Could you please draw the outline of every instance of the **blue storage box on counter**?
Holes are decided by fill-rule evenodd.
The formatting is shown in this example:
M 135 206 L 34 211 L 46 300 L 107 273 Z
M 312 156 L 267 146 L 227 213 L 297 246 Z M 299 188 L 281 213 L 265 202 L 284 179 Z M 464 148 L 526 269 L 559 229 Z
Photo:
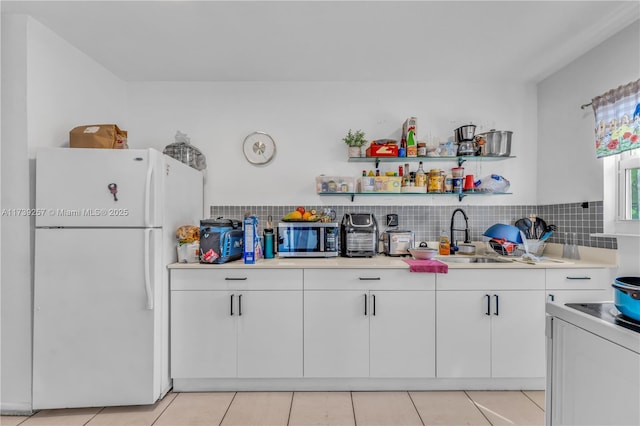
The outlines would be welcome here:
M 243 255 L 243 235 L 242 222 L 238 220 L 218 218 L 216 219 L 206 219 L 200 221 L 200 263 L 215 264 L 220 264 L 235 260 L 241 259 Z

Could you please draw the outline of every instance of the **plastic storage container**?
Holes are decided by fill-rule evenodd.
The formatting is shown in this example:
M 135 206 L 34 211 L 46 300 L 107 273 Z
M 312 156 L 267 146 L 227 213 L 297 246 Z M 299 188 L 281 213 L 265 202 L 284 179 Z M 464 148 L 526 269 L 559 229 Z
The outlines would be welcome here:
M 315 178 L 316 182 L 316 189 L 317 193 L 336 193 L 355 192 L 355 177 L 335 176 L 329 176 L 321 175 Z

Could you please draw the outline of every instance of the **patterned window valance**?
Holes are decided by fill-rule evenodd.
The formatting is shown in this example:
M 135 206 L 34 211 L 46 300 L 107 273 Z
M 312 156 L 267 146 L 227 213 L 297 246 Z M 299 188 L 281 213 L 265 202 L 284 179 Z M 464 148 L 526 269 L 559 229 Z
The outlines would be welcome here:
M 592 99 L 592 105 L 595 115 L 596 126 L 595 131 L 596 153 L 598 158 L 619 153 L 640 147 L 640 79 L 612 90 Z

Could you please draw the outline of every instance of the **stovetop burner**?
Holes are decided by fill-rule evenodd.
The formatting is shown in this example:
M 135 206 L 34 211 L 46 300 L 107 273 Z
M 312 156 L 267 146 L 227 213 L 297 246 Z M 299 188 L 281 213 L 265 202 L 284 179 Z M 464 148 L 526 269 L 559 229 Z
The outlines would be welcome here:
M 627 329 L 640 333 L 640 322 L 634 320 L 622 314 L 618 311 L 613 303 L 568 303 L 566 306 L 588 314 L 610 323 L 616 324 Z

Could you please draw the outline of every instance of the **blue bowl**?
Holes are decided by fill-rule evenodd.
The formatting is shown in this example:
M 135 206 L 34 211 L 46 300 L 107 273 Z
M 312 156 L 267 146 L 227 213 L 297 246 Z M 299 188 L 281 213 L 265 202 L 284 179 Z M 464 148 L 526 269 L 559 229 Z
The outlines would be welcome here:
M 519 244 L 523 242 L 520 234 L 520 230 L 516 227 L 511 225 L 501 224 L 494 224 L 485 231 L 483 235 L 490 238 L 494 238 L 499 240 L 504 239 L 510 242 L 514 243 Z

